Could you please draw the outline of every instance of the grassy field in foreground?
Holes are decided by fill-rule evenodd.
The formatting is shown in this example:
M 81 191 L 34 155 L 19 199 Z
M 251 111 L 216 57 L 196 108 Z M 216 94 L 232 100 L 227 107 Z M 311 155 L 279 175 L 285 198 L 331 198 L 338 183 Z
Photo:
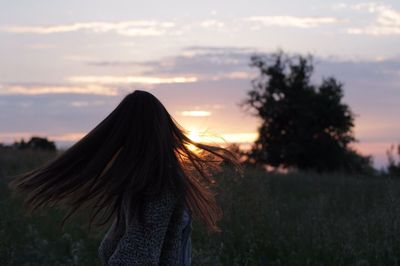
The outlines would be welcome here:
M 219 223 L 223 232 L 219 234 L 208 235 L 200 223 L 195 222 L 192 235 L 193 247 L 193 265 L 199 265 L 399 265 L 400 249 L 400 181 L 387 178 L 342 175 L 338 174 L 320 175 L 309 173 L 287 174 L 289 175 L 268 174 L 253 170 L 247 170 L 243 179 L 235 181 L 228 170 L 217 177 L 220 183 L 218 198 L 224 212 L 224 217 Z M 105 231 L 88 233 L 83 219 L 78 217 L 72 220 L 63 232 L 59 229 L 58 224 L 63 214 L 61 210 L 49 210 L 30 217 L 26 216 L 22 207 L 21 199 L 12 199 L 8 190 L 5 177 L 33 168 L 52 157 L 52 154 L 15 151 L 5 153 L 0 150 L 0 192 L 0 265 L 100 265 L 97 256 L 97 247 Z

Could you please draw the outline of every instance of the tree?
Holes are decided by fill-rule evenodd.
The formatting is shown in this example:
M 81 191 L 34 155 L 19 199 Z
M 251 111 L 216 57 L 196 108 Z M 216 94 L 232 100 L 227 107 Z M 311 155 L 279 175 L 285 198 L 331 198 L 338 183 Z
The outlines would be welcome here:
M 400 157 L 400 144 L 396 145 L 398 146 L 392 145 L 390 147 L 386 152 L 388 160 L 388 164 L 387 171 L 389 175 L 397 177 L 400 177 L 400 160 L 396 162 L 394 154 L 396 153 L 399 159 Z
M 46 138 L 39 137 L 35 136 L 32 136 L 28 142 L 27 142 L 23 139 L 22 138 L 20 142 L 14 142 L 12 146 L 18 149 L 26 149 L 39 150 L 56 151 L 56 146 L 54 142 L 50 141 Z
M 332 171 L 371 171 L 371 156 L 363 157 L 350 148 L 349 144 L 356 141 L 352 129 L 354 125 L 354 115 L 348 106 L 342 102 L 343 95 L 342 84 L 333 77 L 323 78 L 322 83 L 318 86 L 311 84 L 310 80 L 314 69 L 311 54 L 306 57 L 299 55 L 296 62 L 296 57 L 289 57 L 281 50 L 269 56 L 256 55 L 252 56 L 250 66 L 259 69 L 259 76 L 251 81 L 252 88 L 247 94 L 247 98 L 240 104 L 262 120 L 258 130 L 259 135 L 248 155 L 249 160 L 255 165 L 268 165 L 276 167 L 293 168 L 301 170 Z

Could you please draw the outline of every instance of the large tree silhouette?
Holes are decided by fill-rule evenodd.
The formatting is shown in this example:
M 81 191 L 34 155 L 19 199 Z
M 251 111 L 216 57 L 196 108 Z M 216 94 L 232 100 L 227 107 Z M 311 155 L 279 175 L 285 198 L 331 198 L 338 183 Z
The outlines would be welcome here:
M 290 57 L 281 50 L 271 55 L 252 55 L 250 66 L 259 69 L 259 76 L 252 80 L 252 89 L 247 93 L 247 97 L 241 105 L 261 119 L 261 124 L 258 130 L 259 135 L 248 155 L 249 161 L 258 165 L 269 165 L 277 167 L 294 168 L 303 170 L 334 171 L 342 170 L 356 172 L 371 171 L 371 157 L 363 157 L 349 147 L 350 143 L 356 141 L 352 130 L 354 126 L 354 115 L 349 106 L 342 102 L 343 95 L 342 84 L 333 77 L 324 78 L 319 86 L 313 85 L 310 80 L 314 69 L 312 55 L 304 56 Z

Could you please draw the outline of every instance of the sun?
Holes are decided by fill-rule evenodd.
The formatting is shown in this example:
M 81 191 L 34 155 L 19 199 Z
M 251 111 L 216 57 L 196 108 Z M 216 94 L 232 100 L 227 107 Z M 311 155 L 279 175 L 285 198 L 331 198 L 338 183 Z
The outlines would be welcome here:
M 200 142 L 201 138 L 199 132 L 200 131 L 194 128 L 193 128 L 189 130 L 189 136 L 188 136 L 191 140 L 196 142 Z
M 189 139 L 190 139 L 195 142 L 200 142 L 201 140 L 200 134 L 199 130 L 195 128 L 191 128 L 189 131 L 188 129 L 189 135 L 188 134 Z M 189 144 L 188 147 L 191 151 L 195 151 L 199 149 L 195 146 L 191 144 Z

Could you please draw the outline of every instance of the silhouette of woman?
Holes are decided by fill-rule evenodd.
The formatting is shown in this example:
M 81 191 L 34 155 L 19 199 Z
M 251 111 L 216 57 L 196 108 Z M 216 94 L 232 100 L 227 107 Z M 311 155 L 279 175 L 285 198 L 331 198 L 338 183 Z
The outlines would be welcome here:
M 39 168 L 15 177 L 10 184 L 15 190 L 28 194 L 25 204 L 33 212 L 39 208 L 61 204 L 70 208 L 62 222 L 62 227 L 68 218 L 79 210 L 90 211 L 89 231 L 94 220 L 99 227 L 111 224 L 99 247 L 99 256 L 104 265 L 191 265 L 191 240 L 192 218 L 199 218 L 210 232 L 220 232 L 217 222 L 222 216 L 222 211 L 217 204 L 209 185 L 216 185 L 212 172 L 219 168 L 221 161 L 226 162 L 241 170 L 237 157 L 231 152 L 221 147 L 194 142 L 187 137 L 187 132 L 176 123 L 159 100 L 148 92 L 137 90 L 125 96 L 118 106 L 100 123 L 79 141 L 53 160 Z

